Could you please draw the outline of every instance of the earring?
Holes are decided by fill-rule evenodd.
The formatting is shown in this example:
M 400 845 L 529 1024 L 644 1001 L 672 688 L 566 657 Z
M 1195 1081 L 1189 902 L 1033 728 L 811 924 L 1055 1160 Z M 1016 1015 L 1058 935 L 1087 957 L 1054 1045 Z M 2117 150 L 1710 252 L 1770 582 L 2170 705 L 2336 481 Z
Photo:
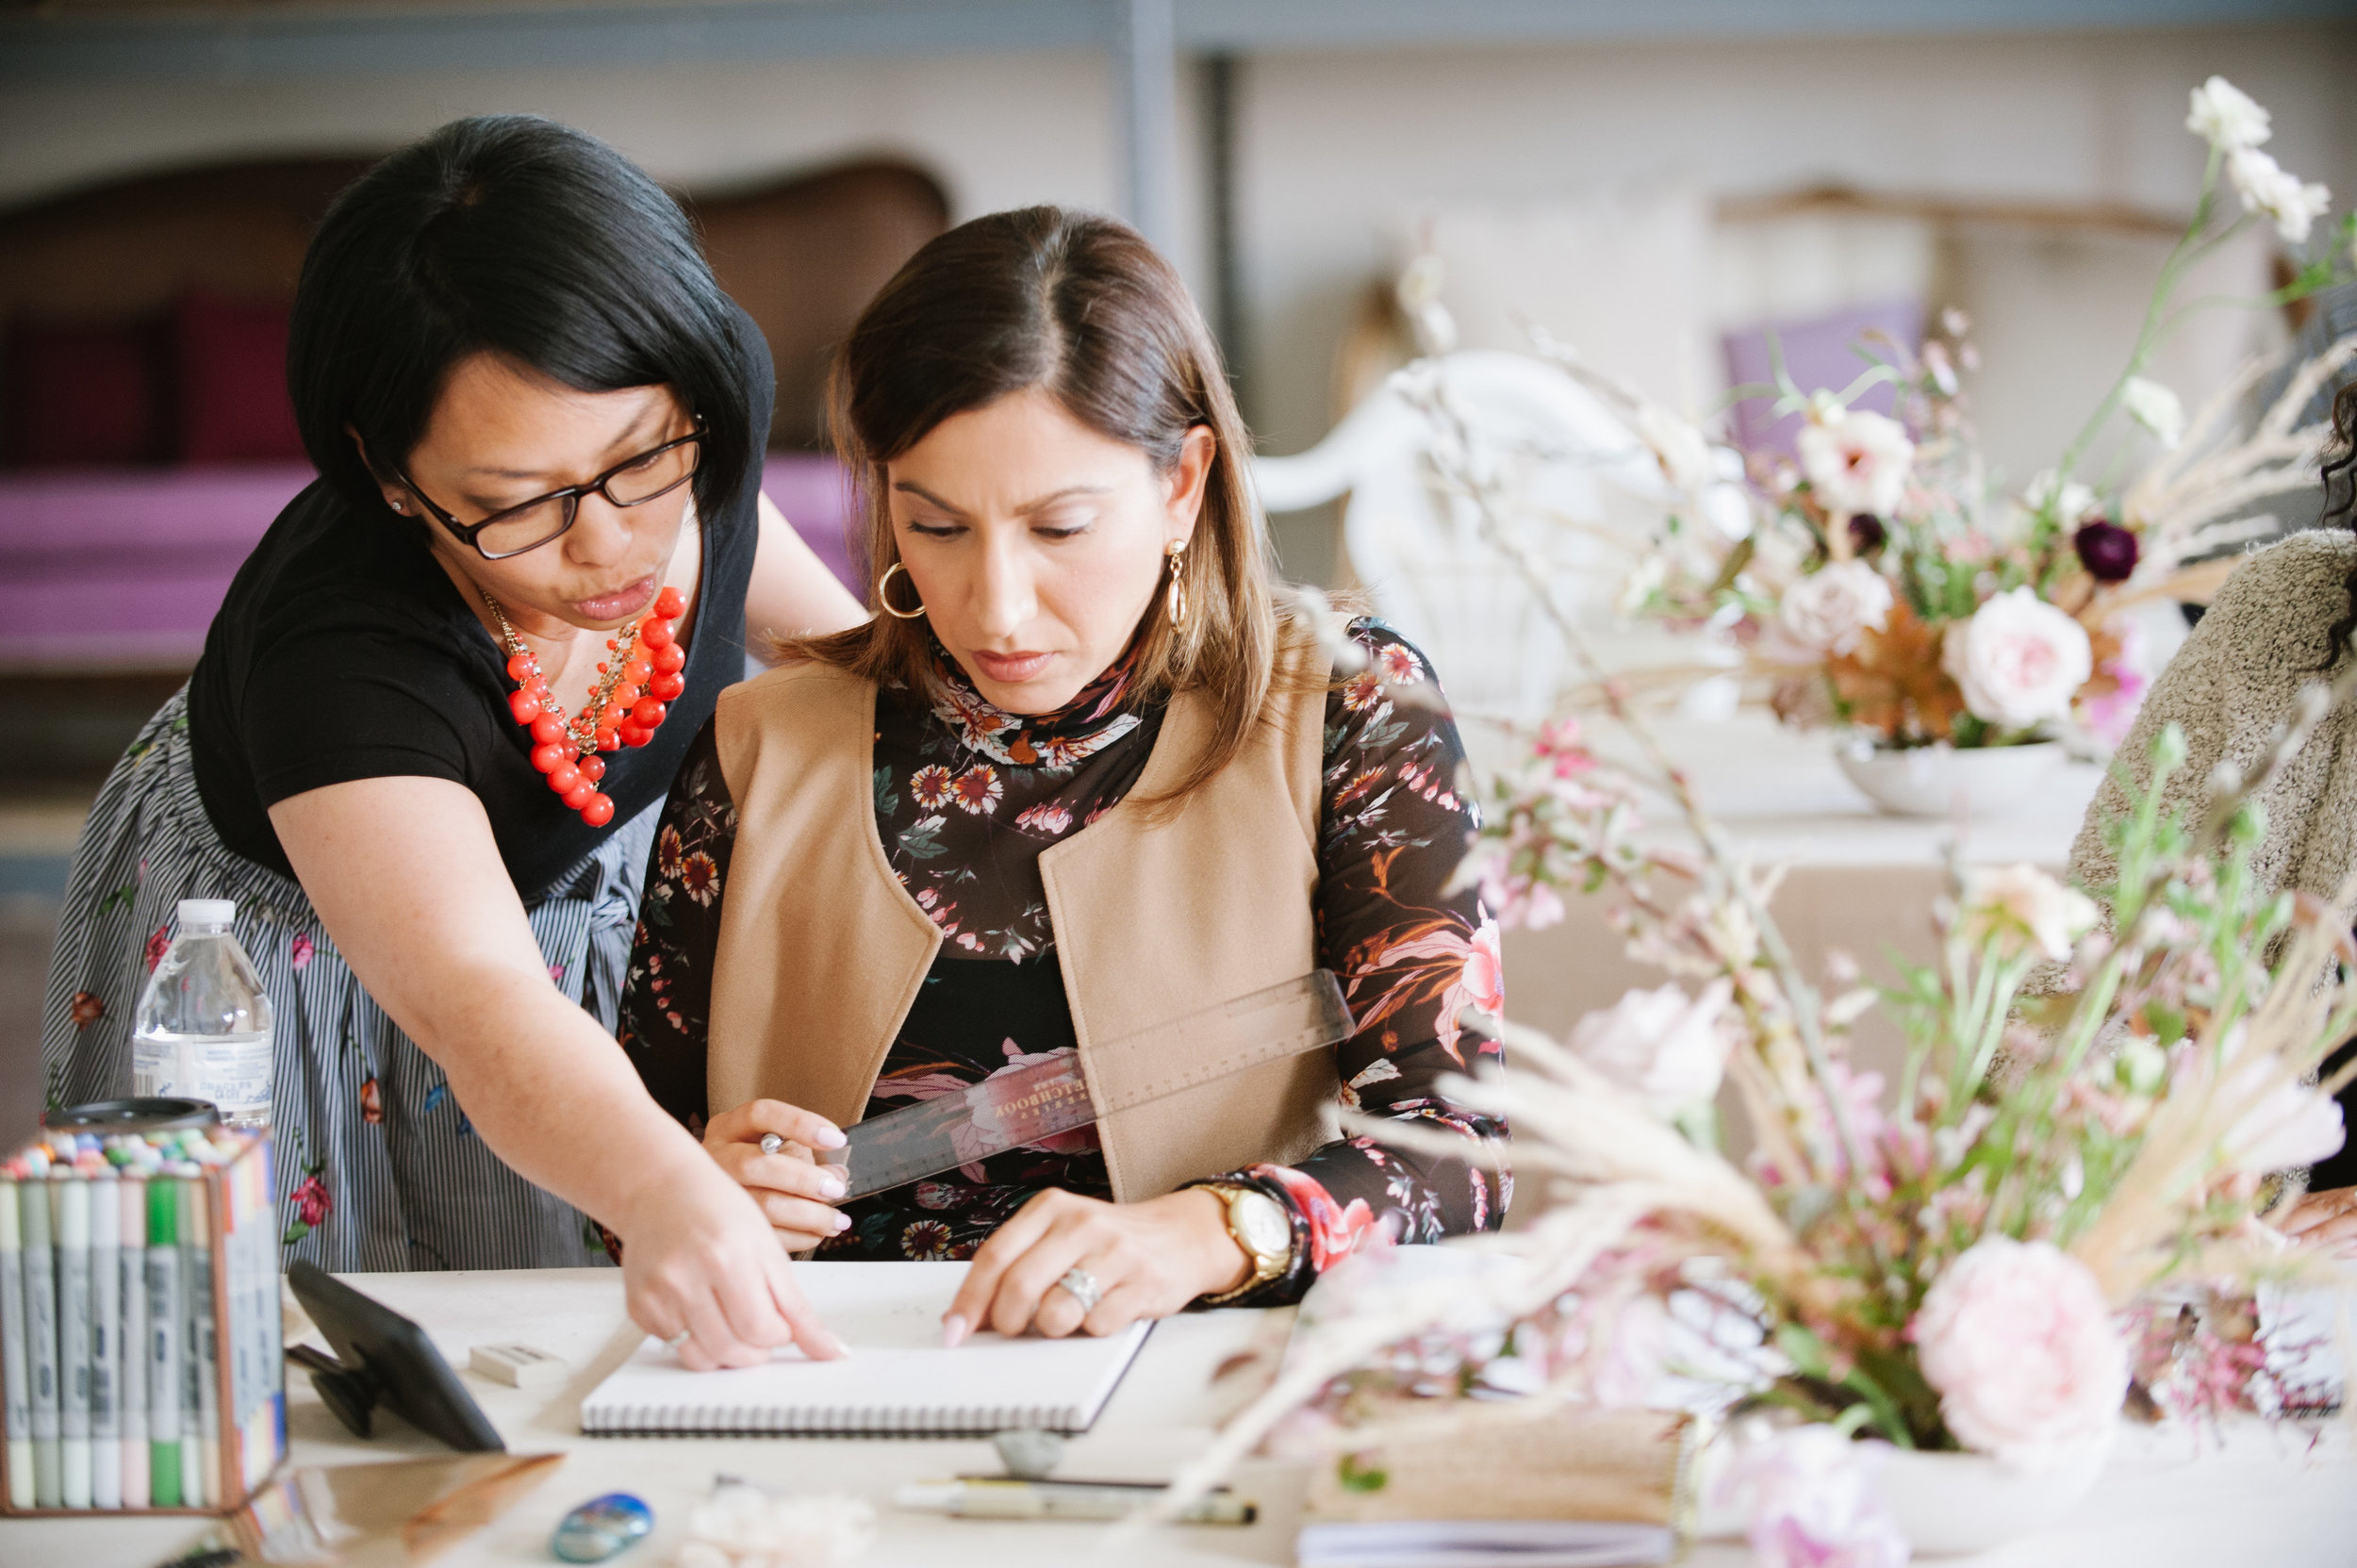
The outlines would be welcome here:
M 888 595 L 888 586 L 896 572 L 907 576 L 904 563 L 895 561 L 880 580 L 877 589 L 878 604 L 888 614 L 899 619 L 912 619 L 924 616 L 925 608 L 921 602 L 913 610 L 902 610 L 891 604 Z
M 405 514 L 406 506 L 404 502 L 396 498 L 388 501 L 388 504 L 393 511 L 398 514 Z
M 1166 614 L 1174 629 L 1184 626 L 1188 611 L 1188 602 L 1182 578 L 1185 540 L 1172 541 L 1167 548 L 1167 559 L 1170 569 L 1170 578 L 1165 600 Z

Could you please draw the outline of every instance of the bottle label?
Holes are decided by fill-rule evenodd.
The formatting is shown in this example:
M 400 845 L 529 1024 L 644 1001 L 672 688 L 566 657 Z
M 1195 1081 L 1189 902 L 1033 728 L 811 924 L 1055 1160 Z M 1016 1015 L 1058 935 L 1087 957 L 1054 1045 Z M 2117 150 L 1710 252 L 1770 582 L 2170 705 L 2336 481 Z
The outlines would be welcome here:
M 133 1041 L 133 1094 L 141 1097 L 183 1097 L 212 1102 L 225 1117 L 249 1116 L 268 1112 L 271 1092 L 272 1033 L 266 1031 L 243 1035 L 215 1036 L 177 1035 L 161 1032 L 135 1034 Z

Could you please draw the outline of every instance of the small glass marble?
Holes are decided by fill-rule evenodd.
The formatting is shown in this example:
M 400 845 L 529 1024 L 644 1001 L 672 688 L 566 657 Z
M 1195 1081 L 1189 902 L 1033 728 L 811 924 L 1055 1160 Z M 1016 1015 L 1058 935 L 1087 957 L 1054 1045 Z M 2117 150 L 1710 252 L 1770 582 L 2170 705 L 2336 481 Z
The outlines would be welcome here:
M 612 1493 L 592 1499 L 572 1510 L 561 1520 L 552 1542 L 552 1549 L 558 1560 L 570 1563 L 595 1563 L 613 1558 L 648 1535 L 653 1525 L 653 1512 L 640 1498 L 626 1493 Z

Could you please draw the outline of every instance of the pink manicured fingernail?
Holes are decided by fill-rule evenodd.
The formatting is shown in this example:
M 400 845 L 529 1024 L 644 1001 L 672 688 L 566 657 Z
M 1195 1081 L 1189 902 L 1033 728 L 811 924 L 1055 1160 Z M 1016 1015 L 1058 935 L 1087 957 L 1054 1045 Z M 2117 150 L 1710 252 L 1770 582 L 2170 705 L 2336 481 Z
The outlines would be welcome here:
M 967 1320 L 963 1314 L 951 1313 L 945 1318 L 943 1324 L 943 1341 L 945 1348 L 954 1348 L 965 1339 L 970 1329 Z
M 846 1135 L 839 1130 L 830 1125 L 822 1125 L 816 1132 L 816 1141 L 819 1147 L 832 1148 L 845 1147 L 848 1141 Z
M 838 1213 L 834 1215 L 832 1227 L 835 1231 L 839 1232 L 849 1228 L 852 1222 L 849 1215 Z
M 841 1197 L 848 1191 L 848 1184 L 845 1180 L 830 1171 L 822 1170 L 819 1175 L 819 1183 L 823 1196 L 832 1198 Z

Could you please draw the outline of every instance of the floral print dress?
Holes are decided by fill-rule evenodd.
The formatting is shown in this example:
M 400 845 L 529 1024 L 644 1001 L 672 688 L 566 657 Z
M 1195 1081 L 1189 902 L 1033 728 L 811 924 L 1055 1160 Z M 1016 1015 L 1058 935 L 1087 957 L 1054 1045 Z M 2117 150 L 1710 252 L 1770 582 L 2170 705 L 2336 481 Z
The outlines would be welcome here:
M 889 688 L 878 696 L 872 812 L 890 864 L 946 940 L 888 1054 L 865 1113 L 871 1117 L 1077 1048 L 1037 862 L 1041 851 L 1109 811 L 1137 783 L 1162 728 L 1163 704 L 1131 700 L 1128 660 L 1115 664 L 1056 714 L 1021 718 L 994 708 L 942 654 L 939 696 Z M 1428 678 L 1422 654 L 1378 621 L 1353 623 L 1371 666 L 1327 699 L 1316 920 L 1321 963 L 1340 977 L 1360 1030 L 1337 1049 L 1339 1098 L 1369 1114 L 1442 1126 L 1473 1140 L 1504 1139 L 1504 1125 L 1442 1098 L 1436 1080 L 1498 1049 L 1453 1022 L 1465 1004 L 1495 1015 L 1503 1006 L 1497 932 L 1470 893 L 1445 890 L 1478 816 L 1454 787 L 1462 747 L 1443 712 L 1395 701 L 1393 693 Z M 699 1133 L 705 1114 L 705 1022 L 736 817 L 708 728 L 690 751 L 657 834 L 622 1009 L 621 1041 L 656 1099 Z M 1294 1166 L 1261 1164 L 1222 1178 L 1264 1190 L 1294 1216 L 1294 1265 L 1247 1298 L 1259 1303 L 1296 1300 L 1312 1278 L 1379 1231 L 1410 1243 L 1498 1227 L 1511 1188 L 1500 1176 L 1462 1161 L 1398 1151 L 1360 1136 L 1328 1143 Z M 1110 1180 L 1094 1129 L 1084 1129 L 843 1205 L 852 1225 L 818 1247 L 821 1258 L 964 1259 L 1031 1197 L 1051 1187 L 1110 1198 Z

